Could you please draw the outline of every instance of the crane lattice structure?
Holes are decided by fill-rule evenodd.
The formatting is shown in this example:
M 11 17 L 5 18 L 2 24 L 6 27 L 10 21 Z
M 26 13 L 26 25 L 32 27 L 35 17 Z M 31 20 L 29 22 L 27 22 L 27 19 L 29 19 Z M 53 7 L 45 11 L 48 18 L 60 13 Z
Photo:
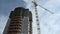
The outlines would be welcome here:
M 36 2 L 36 0 L 33 1 L 32 1 L 34 5 L 35 9 L 35 14 L 36 18 L 37 30 L 37 34 L 41 34 L 40 27 L 40 26 L 39 22 L 40 24 L 39 19 L 37 8 L 37 6 L 39 6 L 44 9 L 52 14 L 54 13 L 49 10 L 45 8 L 40 5 L 38 5 Z
M 38 33 L 36 34 L 40 34 L 40 28 L 39 19 L 37 10 L 37 6 L 38 6 L 35 1 L 35 0 L 33 2 L 35 9 L 35 14 L 36 18 L 37 28 Z

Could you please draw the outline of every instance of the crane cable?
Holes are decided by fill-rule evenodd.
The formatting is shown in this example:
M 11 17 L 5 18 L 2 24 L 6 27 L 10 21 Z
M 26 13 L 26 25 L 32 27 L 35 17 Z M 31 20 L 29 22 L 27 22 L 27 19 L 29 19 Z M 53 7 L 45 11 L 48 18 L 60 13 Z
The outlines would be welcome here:
M 54 14 L 54 13 L 47 9 L 40 5 L 37 6 L 39 6 L 47 11 L 52 14 Z

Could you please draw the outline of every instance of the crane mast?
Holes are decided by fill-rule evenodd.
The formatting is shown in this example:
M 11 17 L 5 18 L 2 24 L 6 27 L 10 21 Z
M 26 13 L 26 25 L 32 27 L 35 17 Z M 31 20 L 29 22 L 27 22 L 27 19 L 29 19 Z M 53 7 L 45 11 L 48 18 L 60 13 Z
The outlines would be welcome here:
M 37 34 L 40 34 L 40 29 L 39 18 L 37 8 L 37 4 L 35 0 L 33 2 L 35 9 L 35 15 L 36 19 L 37 29 Z

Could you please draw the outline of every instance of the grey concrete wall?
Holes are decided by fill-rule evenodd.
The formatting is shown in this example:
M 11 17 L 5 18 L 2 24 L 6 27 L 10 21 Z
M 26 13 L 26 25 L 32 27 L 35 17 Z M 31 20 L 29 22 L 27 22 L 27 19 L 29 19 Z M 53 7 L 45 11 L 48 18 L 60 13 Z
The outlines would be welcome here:
M 24 17 L 23 20 L 22 25 L 22 29 L 21 34 L 28 34 L 28 28 L 29 18 L 28 17 Z

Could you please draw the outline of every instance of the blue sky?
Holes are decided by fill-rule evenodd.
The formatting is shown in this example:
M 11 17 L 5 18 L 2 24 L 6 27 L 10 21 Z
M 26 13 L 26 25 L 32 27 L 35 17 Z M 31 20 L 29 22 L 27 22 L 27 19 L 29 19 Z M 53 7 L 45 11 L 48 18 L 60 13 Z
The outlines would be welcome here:
M 37 7 L 39 18 L 40 22 L 41 34 L 60 34 L 60 22 L 59 24 L 60 20 L 60 0 L 37 0 L 37 2 L 40 6 L 41 5 L 46 8 L 55 13 L 53 14 L 52 14 L 48 12 L 42 8 L 38 6 Z M 2 34 L 4 28 L 8 19 L 8 17 L 10 13 L 11 10 L 14 10 L 15 7 L 21 6 L 27 8 L 29 8 L 33 15 L 33 24 L 32 22 L 33 28 L 33 34 L 37 34 L 36 25 L 35 19 L 35 15 L 34 12 L 35 14 L 33 4 L 31 1 L 33 0 L 8 0 L 10 1 L 6 0 L 0 0 L 0 34 Z

